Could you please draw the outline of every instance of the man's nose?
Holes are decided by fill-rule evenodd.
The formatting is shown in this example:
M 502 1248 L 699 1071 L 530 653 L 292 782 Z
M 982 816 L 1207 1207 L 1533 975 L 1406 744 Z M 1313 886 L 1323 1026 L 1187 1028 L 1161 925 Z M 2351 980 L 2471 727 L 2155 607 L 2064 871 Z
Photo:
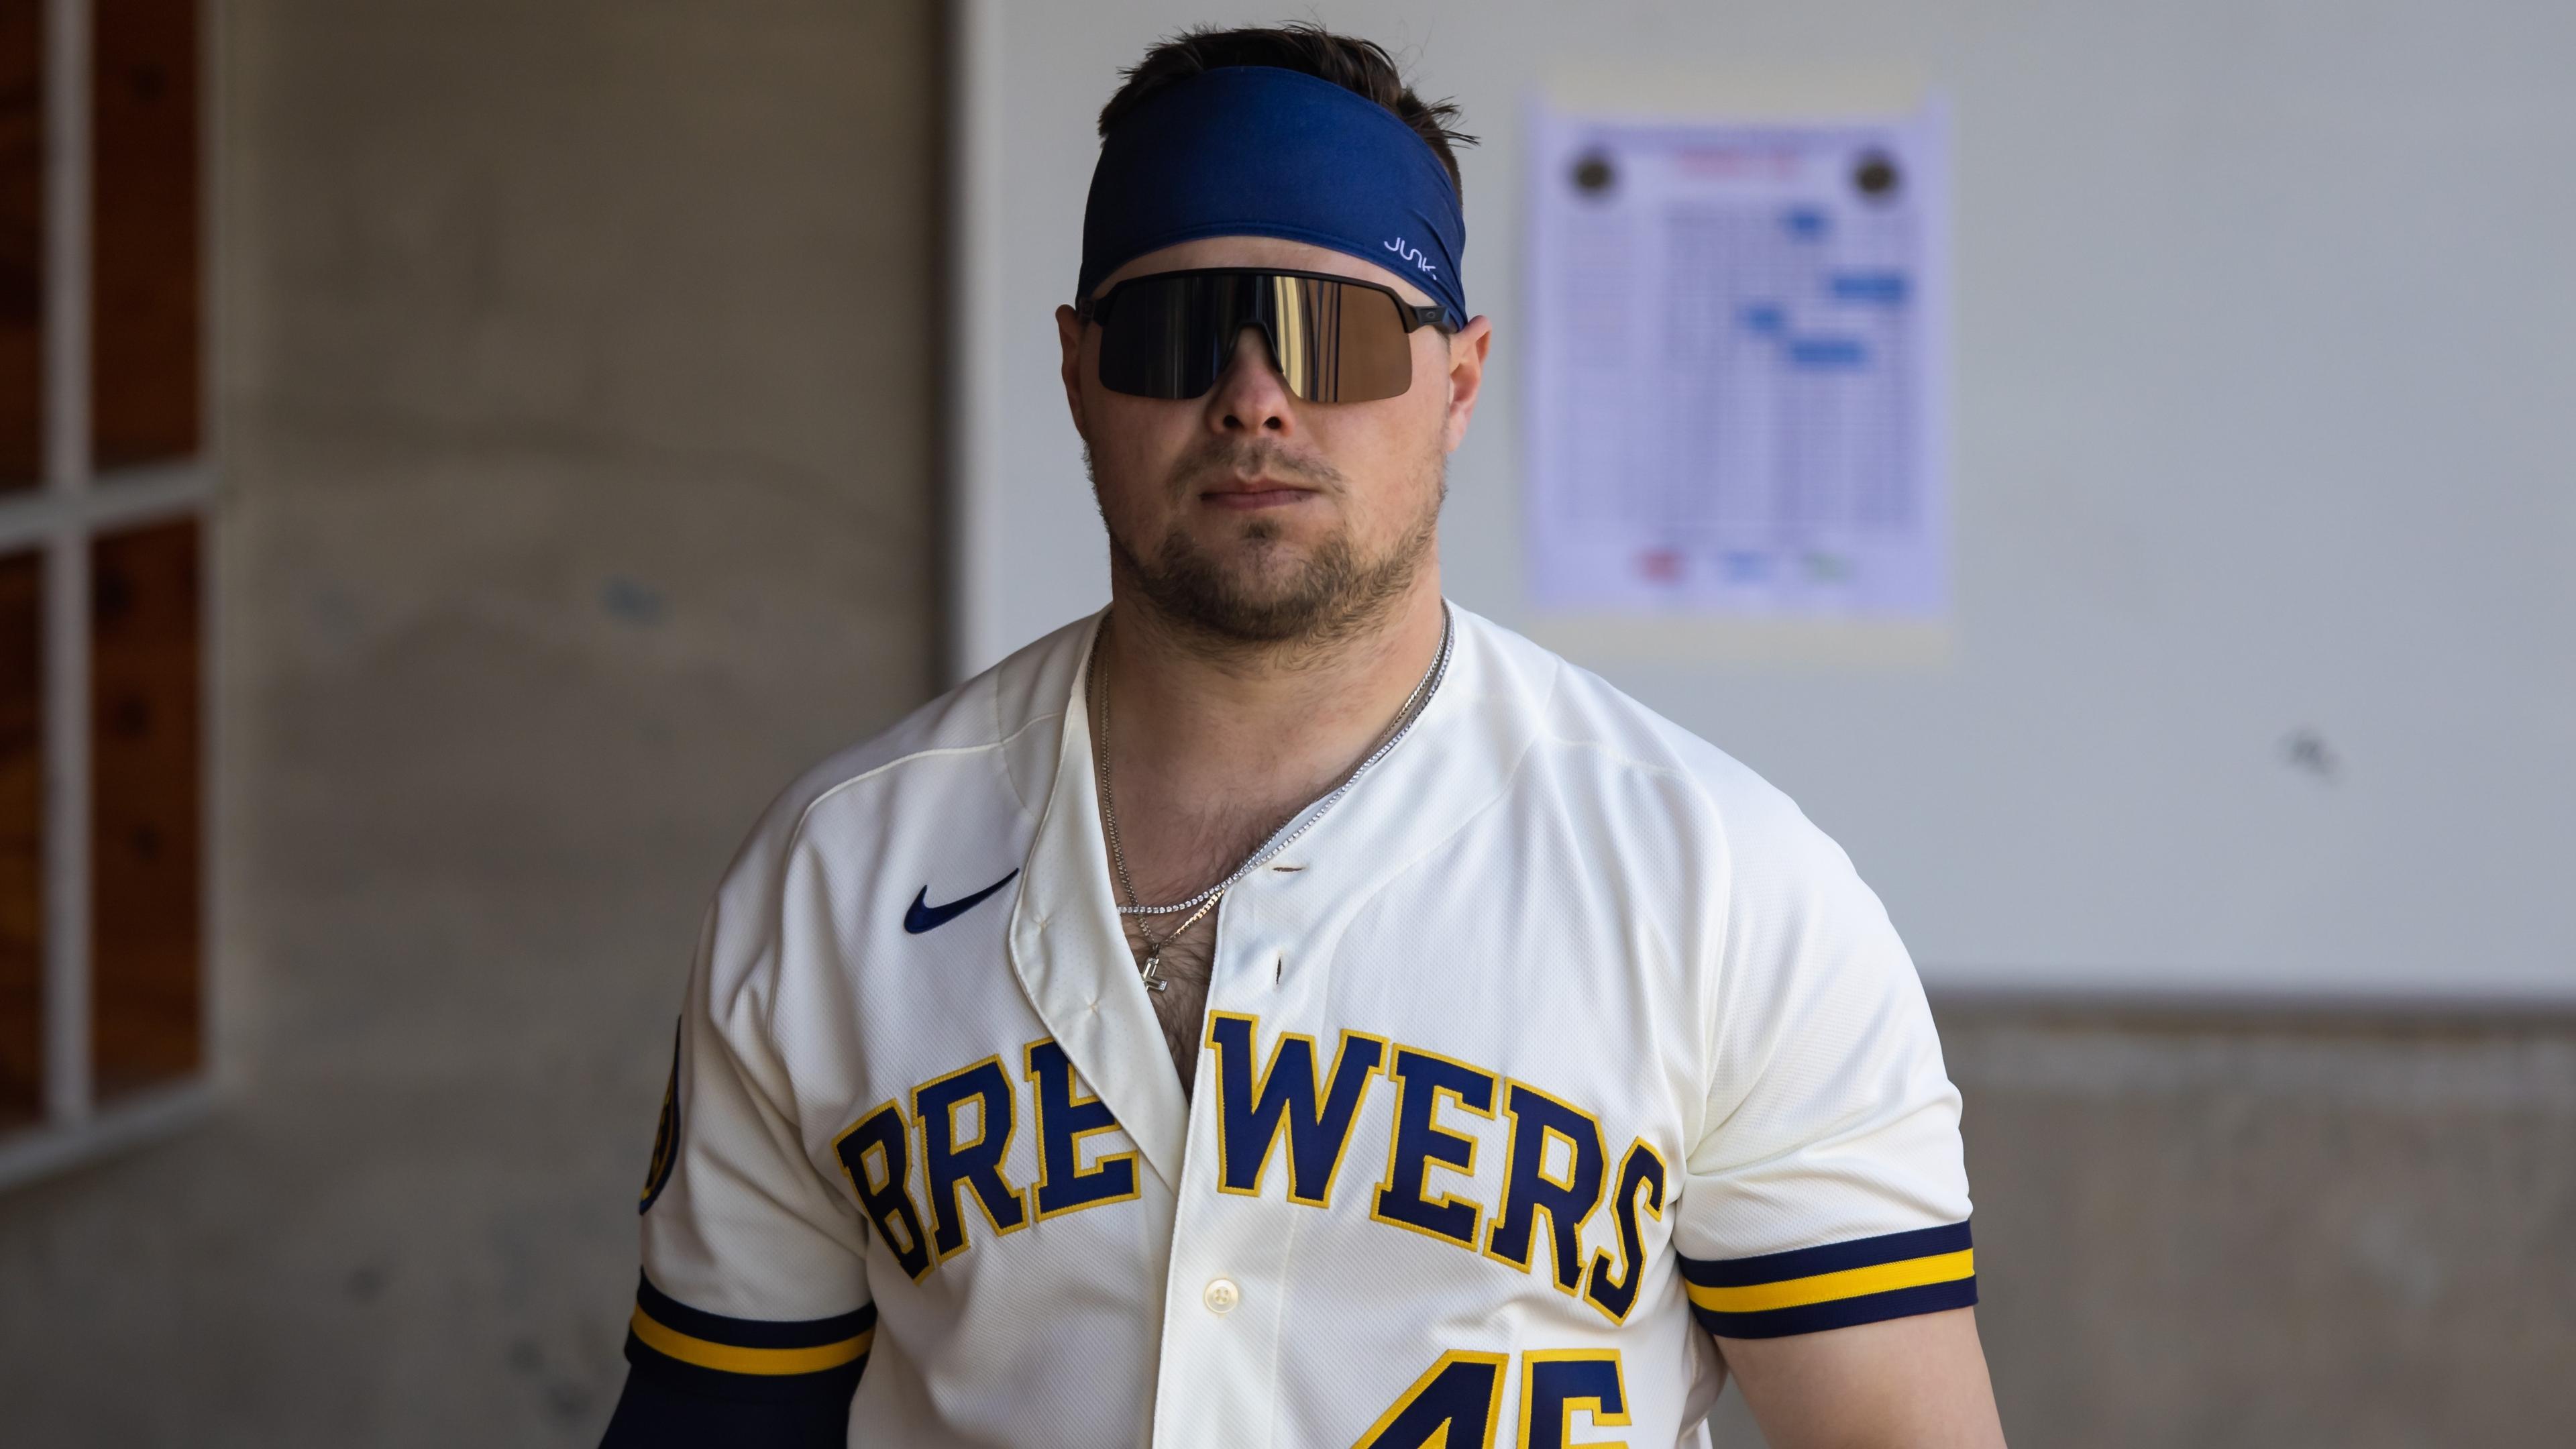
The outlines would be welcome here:
M 1232 356 L 1211 392 L 1207 411 L 1210 428 L 1221 434 L 1251 432 L 1279 435 L 1293 433 L 1292 397 L 1273 362 L 1267 337 L 1257 325 L 1246 324 L 1236 335 Z

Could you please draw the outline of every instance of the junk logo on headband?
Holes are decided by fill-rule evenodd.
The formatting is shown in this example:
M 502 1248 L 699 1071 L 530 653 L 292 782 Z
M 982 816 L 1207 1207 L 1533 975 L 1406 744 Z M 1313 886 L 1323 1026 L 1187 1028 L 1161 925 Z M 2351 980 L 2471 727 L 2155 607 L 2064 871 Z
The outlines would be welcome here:
M 1443 307 L 1452 328 L 1468 319 L 1459 264 L 1465 239 L 1457 192 L 1434 151 L 1410 126 L 1380 104 L 1327 80 L 1283 68 L 1241 66 L 1210 69 L 1157 93 L 1115 125 L 1104 139 L 1088 195 L 1077 298 L 1088 298 L 1105 277 L 1135 257 L 1184 241 L 1223 235 L 1268 236 L 1321 245 L 1407 276 Z

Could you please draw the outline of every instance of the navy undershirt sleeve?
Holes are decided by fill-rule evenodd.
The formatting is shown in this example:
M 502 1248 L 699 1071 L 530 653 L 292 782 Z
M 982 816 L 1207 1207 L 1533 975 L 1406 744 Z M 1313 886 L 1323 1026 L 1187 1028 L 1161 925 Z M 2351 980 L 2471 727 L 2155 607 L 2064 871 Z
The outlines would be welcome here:
M 601 1449 L 842 1449 L 847 1441 L 849 1395 L 832 1398 L 811 1395 L 767 1400 L 735 1398 L 691 1389 L 642 1368 L 632 1369 L 601 1443 Z

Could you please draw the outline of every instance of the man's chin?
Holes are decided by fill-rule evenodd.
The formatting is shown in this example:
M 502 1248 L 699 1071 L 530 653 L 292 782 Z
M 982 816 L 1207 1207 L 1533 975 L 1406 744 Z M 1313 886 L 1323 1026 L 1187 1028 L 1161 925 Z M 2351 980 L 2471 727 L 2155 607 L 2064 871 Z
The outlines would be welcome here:
M 1427 547 L 1410 548 L 1386 559 L 1362 562 L 1345 534 L 1329 531 L 1320 539 L 1287 539 L 1270 519 L 1210 541 L 1183 529 L 1167 534 L 1148 561 L 1113 541 L 1114 562 L 1157 613 L 1188 632 L 1225 646 L 1259 648 L 1316 643 L 1363 627 L 1390 607 L 1412 576 Z
M 1319 568 L 1316 561 L 1299 552 L 1268 548 L 1246 556 L 1205 558 L 1193 571 L 1203 585 L 1245 602 L 1246 606 L 1267 608 L 1285 606 L 1297 598 L 1315 592 L 1322 576 L 1344 572 L 1336 567 Z
M 1249 590 L 1229 587 L 1201 588 L 1166 596 L 1161 602 L 1166 610 L 1202 632 L 1245 644 L 1284 644 L 1308 638 L 1323 632 L 1338 617 L 1340 600 L 1294 589 Z
M 1184 567 L 1160 569 L 1144 581 L 1147 595 L 1163 614 L 1199 632 L 1237 643 L 1264 645 L 1296 642 L 1330 630 L 1350 608 L 1350 581 L 1343 571 L 1298 560 L 1293 566 L 1275 558 L 1236 567 L 1201 558 Z

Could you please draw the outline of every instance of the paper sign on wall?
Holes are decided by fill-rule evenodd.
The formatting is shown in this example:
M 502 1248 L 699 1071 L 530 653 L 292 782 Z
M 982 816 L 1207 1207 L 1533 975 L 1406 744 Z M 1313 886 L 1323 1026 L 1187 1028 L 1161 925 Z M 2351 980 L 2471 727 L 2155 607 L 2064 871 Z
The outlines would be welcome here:
M 1533 114 L 1529 252 L 1526 536 L 1533 603 L 1547 611 L 1801 617 L 1939 618 L 1948 606 L 1946 160 L 1940 111 L 1892 119 L 1767 124 L 1624 119 L 1540 109 Z

